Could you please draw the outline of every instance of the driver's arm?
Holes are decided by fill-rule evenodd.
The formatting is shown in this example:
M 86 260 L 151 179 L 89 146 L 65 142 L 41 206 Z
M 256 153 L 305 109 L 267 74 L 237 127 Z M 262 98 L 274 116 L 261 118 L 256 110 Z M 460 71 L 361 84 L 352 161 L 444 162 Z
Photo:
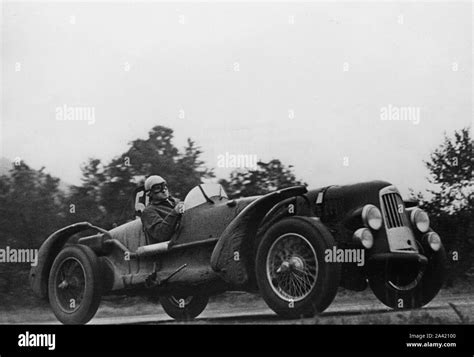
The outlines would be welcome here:
M 174 232 L 175 228 L 180 216 L 173 208 L 162 206 L 155 206 L 149 205 L 143 212 L 141 218 L 144 230 L 154 242 L 153 243 L 161 242 L 170 240 L 170 239 Z

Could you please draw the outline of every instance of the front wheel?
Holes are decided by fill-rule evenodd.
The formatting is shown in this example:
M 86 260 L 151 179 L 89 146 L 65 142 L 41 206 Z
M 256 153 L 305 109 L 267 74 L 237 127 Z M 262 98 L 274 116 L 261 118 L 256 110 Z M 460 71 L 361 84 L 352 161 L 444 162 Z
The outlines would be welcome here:
M 48 293 L 50 304 L 54 313 L 58 320 L 64 324 L 85 324 L 94 316 L 99 306 L 101 298 L 101 283 L 98 259 L 94 252 L 88 246 L 78 245 L 72 245 L 61 250 L 54 261 L 50 271 L 48 285 Z
M 439 251 L 428 254 L 424 254 L 424 251 L 429 252 L 429 248 L 423 249 L 420 243 L 420 252 L 428 257 L 428 263 L 424 270 L 415 264 L 411 264 L 396 262 L 392 263 L 380 264 L 371 267 L 368 279 L 369 285 L 376 296 L 383 304 L 394 309 L 406 309 L 419 308 L 427 304 L 437 295 L 443 284 L 446 268 L 446 255 L 444 247 L 442 245 Z
M 327 250 L 332 250 L 336 245 L 333 237 L 321 222 L 313 218 L 301 217 L 290 217 L 282 220 L 277 223 L 266 232 L 259 245 L 256 257 L 256 279 L 263 298 L 271 309 L 281 316 L 289 318 L 295 318 L 312 316 L 325 310 L 333 300 L 337 292 L 341 275 L 341 263 L 327 263 L 324 258 Z
M 176 320 L 181 321 L 191 320 L 198 316 L 206 307 L 208 303 L 209 297 L 205 295 L 181 296 L 168 295 L 160 297 L 160 302 L 164 310 L 168 315 Z

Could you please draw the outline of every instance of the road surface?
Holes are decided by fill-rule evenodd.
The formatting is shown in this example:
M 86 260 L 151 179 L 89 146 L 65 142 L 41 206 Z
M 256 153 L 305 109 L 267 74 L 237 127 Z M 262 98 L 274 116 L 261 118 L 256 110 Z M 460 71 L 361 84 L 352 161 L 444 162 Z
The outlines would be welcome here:
M 369 292 L 338 295 L 327 310 L 313 318 L 294 320 L 283 319 L 270 310 L 261 298 L 245 293 L 227 293 L 222 297 L 212 299 L 206 308 L 197 319 L 185 324 L 440 324 L 447 324 L 474 323 L 474 292 L 469 293 L 451 294 L 442 291 L 431 303 L 421 309 L 405 310 L 393 310 L 388 308 L 381 303 Z M 151 303 L 122 306 L 105 302 L 89 324 L 179 324 L 184 322 L 174 321 L 164 312 L 160 305 Z M 50 310 L 46 309 L 46 316 L 41 319 L 33 317 L 38 316 L 33 310 L 26 314 L 29 318 L 3 321 L 4 323 L 25 324 L 59 324 Z M 20 311 L 15 311 L 14 314 L 20 316 Z M 143 307 L 141 314 L 136 313 Z
M 462 294 L 453 296 L 440 295 L 422 309 L 395 311 L 386 307 L 375 298 L 364 297 L 363 301 L 358 301 L 350 298 L 336 299 L 326 311 L 315 318 L 299 320 L 286 320 L 281 318 L 268 308 L 263 300 L 259 299 L 249 302 L 249 301 L 229 303 L 211 302 L 201 315 L 194 321 L 185 323 L 202 324 L 273 324 L 316 323 L 320 324 L 361 323 L 404 323 L 408 324 L 415 323 L 474 323 L 474 294 Z M 156 314 L 150 315 L 95 318 L 89 323 L 96 324 L 175 324 L 180 323 L 173 320 L 158 305 Z

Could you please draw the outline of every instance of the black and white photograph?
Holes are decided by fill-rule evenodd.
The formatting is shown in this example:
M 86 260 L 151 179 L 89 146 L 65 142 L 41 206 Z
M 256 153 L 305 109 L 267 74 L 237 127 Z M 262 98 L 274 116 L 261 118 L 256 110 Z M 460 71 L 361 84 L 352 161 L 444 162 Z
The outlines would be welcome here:
M 159 338 L 169 351 L 222 351 L 215 344 L 195 347 L 210 337 L 218 341 L 253 338 L 271 328 L 284 347 L 261 341 L 260 351 L 367 352 L 474 354 L 471 331 L 474 320 L 473 37 L 474 2 L 405 0 L 383 1 L 289 1 L 167 0 L 1 1 L 0 186 L 0 353 L 34 352 L 119 351 L 128 340 L 150 352 Z M 92 342 L 110 332 L 116 338 L 96 350 Z M 298 341 L 296 329 L 313 336 L 314 343 Z M 334 330 L 350 339 L 329 345 Z M 380 341 L 371 332 L 397 337 Z M 239 341 L 241 351 L 257 351 Z

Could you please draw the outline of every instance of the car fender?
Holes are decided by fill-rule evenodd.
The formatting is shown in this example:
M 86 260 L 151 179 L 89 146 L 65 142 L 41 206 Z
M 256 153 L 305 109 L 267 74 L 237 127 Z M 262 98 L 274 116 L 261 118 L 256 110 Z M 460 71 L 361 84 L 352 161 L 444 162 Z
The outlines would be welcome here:
M 307 190 L 305 186 L 294 186 L 269 193 L 257 199 L 244 208 L 231 222 L 222 233 L 212 253 L 211 260 L 211 266 L 214 271 L 218 272 L 225 281 L 235 286 L 241 286 L 248 282 L 249 278 L 249 274 L 247 270 L 249 257 L 253 256 L 248 250 L 250 245 L 246 244 L 256 237 L 257 230 L 262 220 L 271 208 L 281 201 L 291 197 L 305 194 Z
M 69 238 L 73 235 L 82 231 L 92 229 L 102 233 L 107 233 L 107 231 L 99 227 L 93 225 L 88 222 L 80 222 L 65 227 L 51 234 L 42 244 L 38 252 L 38 261 L 36 266 L 32 267 L 29 277 L 31 288 L 37 296 L 44 299 L 47 298 L 47 286 L 50 269 L 55 258 Z

